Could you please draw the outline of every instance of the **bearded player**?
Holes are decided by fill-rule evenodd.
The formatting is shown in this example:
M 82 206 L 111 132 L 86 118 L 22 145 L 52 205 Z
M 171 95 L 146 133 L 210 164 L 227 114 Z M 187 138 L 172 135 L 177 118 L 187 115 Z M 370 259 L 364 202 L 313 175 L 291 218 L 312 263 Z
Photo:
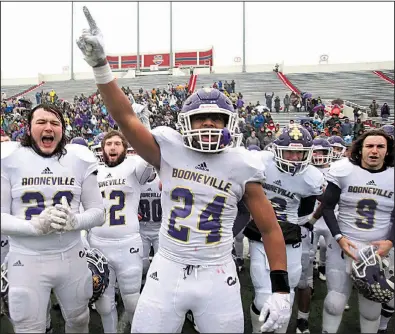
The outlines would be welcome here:
M 156 172 L 151 177 L 144 186 L 142 186 L 139 206 L 141 215 L 140 226 L 140 232 L 143 244 L 143 276 L 145 276 L 148 270 L 150 264 L 149 257 L 151 246 L 154 250 L 154 254 L 157 253 L 159 246 L 159 231 L 162 219 L 161 195 L 160 180 Z
M 186 312 L 190 309 L 201 332 L 243 332 L 244 322 L 237 271 L 231 255 L 233 239 L 232 227 L 237 213 L 237 203 L 243 198 L 262 233 L 263 239 L 268 248 L 268 256 L 274 293 L 261 310 L 262 321 L 271 312 L 261 330 L 268 331 L 281 327 L 290 317 L 290 304 L 284 240 L 271 205 L 265 196 L 261 184 L 264 179 L 264 165 L 249 152 L 241 148 L 231 148 L 238 139 L 235 132 L 237 124 L 237 115 L 229 99 L 216 89 L 203 89 L 191 95 L 185 102 L 179 116 L 182 135 L 169 127 L 157 127 L 151 132 L 141 123 L 125 95 L 115 82 L 104 52 L 101 33 L 86 7 L 84 12 L 90 26 L 90 30 L 85 30 L 77 43 L 94 72 L 97 85 L 109 112 L 138 154 L 157 169 L 162 185 L 162 221 L 159 240 L 159 249 L 150 266 L 146 283 L 138 303 L 132 326 L 132 332 L 177 332 L 184 322 Z
M 308 216 L 313 212 L 316 196 L 321 194 L 324 181 L 323 175 L 314 167 L 310 165 L 312 154 L 312 145 L 313 141 L 307 130 L 298 125 L 283 129 L 282 134 L 274 141 L 270 152 L 264 151 L 259 153 L 264 162 L 267 175 L 264 185 L 266 195 L 273 205 L 277 217 L 278 223 L 282 230 L 286 244 L 288 272 L 290 273 L 291 305 L 295 294 L 294 290 L 298 284 L 302 270 L 301 262 L 302 256 L 302 237 L 307 238 L 309 230 L 302 225 L 308 222 Z M 264 248 L 261 247 L 261 236 L 252 220 L 243 233 L 250 239 L 250 252 L 251 260 L 250 273 L 255 292 L 255 297 L 250 310 L 252 324 L 254 333 L 260 332 L 259 310 L 271 294 L 271 288 L 269 276 L 270 268 L 267 258 L 267 246 L 264 241 Z M 286 333 L 288 323 L 277 332 Z
M 97 161 L 88 149 L 79 145 L 66 145 L 65 124 L 61 111 L 52 105 L 39 104 L 29 113 L 27 120 L 28 128 L 21 143 L 2 144 L 1 157 L 1 233 L 9 236 L 10 246 L 8 257 L 9 302 L 10 316 L 16 333 L 45 332 L 47 309 L 52 288 L 61 306 L 66 333 L 88 333 L 89 315 L 88 302 L 92 295 L 92 276 L 84 255 L 80 231 L 102 225 L 104 221 L 104 212 L 103 203 L 97 183 Z M 78 213 L 81 202 L 85 209 L 85 213 Z
M 323 199 L 323 216 L 334 238 L 327 250 L 328 261 L 326 270 L 328 293 L 324 301 L 323 322 L 323 331 L 330 333 L 336 333 L 342 318 L 342 314 L 352 290 L 352 281 L 350 277 L 352 259 L 358 261 L 356 254 L 359 250 L 371 244 L 377 248 L 376 253 L 382 257 L 387 256 L 393 246 L 394 234 L 394 170 L 393 139 L 381 130 L 371 130 L 360 136 L 353 144 L 350 158 L 344 159 L 332 164 L 326 176 L 328 183 Z M 359 301 L 360 325 L 362 333 L 374 333 L 378 330 L 381 308 L 381 304 L 370 300 L 358 293 Z M 339 213 L 337 218 L 334 211 L 337 204 L 339 205 Z
M 115 281 L 117 280 L 126 312 L 131 324 L 140 293 L 143 265 L 143 247 L 141 237 L 139 233 L 139 222 L 137 217 L 141 186 L 147 182 L 152 172 L 152 168 L 143 160 L 137 156 L 126 159 L 127 145 L 125 137 L 119 131 L 111 131 L 105 135 L 101 143 L 104 165 L 100 166 L 98 176 L 99 187 L 105 202 L 106 212 L 106 221 L 104 225 L 90 230 L 88 234 L 88 240 L 90 247 L 99 249 L 109 261 L 110 279 L 109 285 L 104 294 L 95 304 L 97 310 L 101 317 L 105 334 L 117 332 L 118 317 L 115 305 Z

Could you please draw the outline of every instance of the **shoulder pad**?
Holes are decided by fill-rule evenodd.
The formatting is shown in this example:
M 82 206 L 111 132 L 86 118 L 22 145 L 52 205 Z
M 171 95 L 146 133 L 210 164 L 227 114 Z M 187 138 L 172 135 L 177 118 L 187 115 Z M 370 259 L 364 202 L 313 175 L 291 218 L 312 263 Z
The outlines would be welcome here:
M 353 170 L 353 166 L 355 166 L 347 159 L 342 159 L 332 163 L 328 171 L 325 176 L 326 180 L 335 184 L 339 187 L 341 188 L 341 179 L 351 174 Z
M 166 142 L 174 142 L 172 143 L 178 142 L 182 143 L 182 137 L 180 133 L 179 133 L 175 130 L 169 127 L 165 126 L 159 126 L 152 130 L 151 132 L 155 139 L 159 145 Z
M 87 147 L 77 144 L 69 144 L 65 146 L 68 153 L 73 154 L 83 161 L 85 162 L 92 163 L 97 162 L 97 160 L 93 152 Z
M 22 147 L 20 143 L 21 142 L 9 141 L 7 142 L 2 142 L 1 145 L 1 158 L 2 160 L 8 157 L 14 153 L 15 151 L 21 147 Z
M 260 154 L 262 161 L 265 165 L 265 166 L 272 161 L 274 161 L 274 153 L 273 153 L 269 151 L 259 151 L 261 152 L 257 152 Z
M 319 195 L 323 193 L 324 186 L 325 184 L 324 174 L 315 167 L 311 165 L 310 164 L 304 173 L 303 172 L 304 180 L 308 186 L 309 193 L 305 195 L 309 196 L 318 195 Z

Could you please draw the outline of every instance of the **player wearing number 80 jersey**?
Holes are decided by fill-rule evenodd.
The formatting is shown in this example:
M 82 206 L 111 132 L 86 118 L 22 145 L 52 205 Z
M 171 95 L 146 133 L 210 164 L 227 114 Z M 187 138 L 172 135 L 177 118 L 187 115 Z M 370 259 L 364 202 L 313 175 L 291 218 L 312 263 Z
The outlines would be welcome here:
M 143 262 L 144 268 L 143 267 L 144 276 L 147 272 L 149 267 L 149 254 L 152 245 L 155 255 L 158 250 L 159 244 L 159 230 L 161 225 L 162 217 L 161 197 L 160 182 L 159 178 L 156 173 L 155 173 L 151 179 L 142 187 L 141 192 L 140 203 L 139 205 L 142 218 L 140 221 L 140 232 L 143 244 Z
M 371 244 L 376 246 L 378 256 L 386 256 L 393 246 L 394 234 L 394 172 L 393 139 L 381 130 L 371 130 L 359 137 L 353 144 L 350 158 L 341 160 L 332 164 L 326 176 L 328 184 L 323 197 L 323 217 L 337 243 L 332 241 L 327 250 L 328 261 L 327 276 L 328 294 L 325 299 L 323 317 L 323 330 L 330 333 L 336 332 L 340 324 L 343 311 L 352 290 L 352 282 L 350 276 L 352 259 L 358 260 L 356 256 L 359 249 Z M 359 306 L 361 330 L 365 333 L 376 333 L 382 305 L 367 299 L 359 293 Z M 335 205 L 339 204 L 339 213 L 337 219 L 334 213 Z
M 1 152 L 1 233 L 10 236 L 10 250 L 8 256 L 9 304 L 11 319 L 16 333 L 46 332 L 47 308 L 52 288 L 57 296 L 66 322 L 66 332 L 88 332 L 89 315 L 88 302 L 92 295 L 92 276 L 84 255 L 80 231 L 104 224 L 104 209 L 97 183 L 97 161 L 88 148 L 74 144 L 66 145 L 65 124 L 61 111 L 53 105 L 37 105 L 28 115 L 28 128 L 21 143 L 2 143 Z M 80 214 L 79 209 L 81 202 L 86 212 Z
M 143 266 L 142 256 L 143 250 L 141 238 L 139 233 L 138 208 L 140 197 L 141 185 L 145 184 L 151 175 L 153 169 L 143 160 L 137 156 L 126 158 L 127 150 L 127 143 L 123 135 L 117 131 L 113 131 L 106 134 L 101 143 L 104 165 L 99 167 L 98 180 L 99 187 L 103 197 L 106 209 L 106 221 L 103 226 L 90 230 L 88 234 L 88 241 L 91 247 L 99 249 L 109 261 L 110 277 L 109 285 L 102 297 L 95 304 L 97 310 L 101 317 L 105 333 L 115 333 L 117 329 L 118 318 L 115 303 L 115 281 L 117 280 L 128 317 L 131 323 L 139 295 Z

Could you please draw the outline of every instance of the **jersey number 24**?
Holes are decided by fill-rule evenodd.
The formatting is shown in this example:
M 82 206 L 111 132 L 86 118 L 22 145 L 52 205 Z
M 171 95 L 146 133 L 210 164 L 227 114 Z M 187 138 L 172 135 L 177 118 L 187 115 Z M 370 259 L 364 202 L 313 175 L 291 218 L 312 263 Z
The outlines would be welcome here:
M 170 195 L 172 200 L 175 202 L 183 202 L 183 205 L 178 206 L 174 206 L 170 214 L 168 230 L 168 234 L 176 240 L 187 243 L 189 241 L 190 231 L 190 227 L 184 226 L 180 223 L 180 227 L 176 227 L 176 220 L 187 219 L 192 214 L 194 207 L 194 195 L 190 189 L 181 187 L 177 187 L 172 190 Z M 227 197 L 220 195 L 216 195 L 210 203 L 198 214 L 197 225 L 198 230 L 207 233 L 206 240 L 207 245 L 219 242 L 221 238 L 221 216 L 226 203 Z

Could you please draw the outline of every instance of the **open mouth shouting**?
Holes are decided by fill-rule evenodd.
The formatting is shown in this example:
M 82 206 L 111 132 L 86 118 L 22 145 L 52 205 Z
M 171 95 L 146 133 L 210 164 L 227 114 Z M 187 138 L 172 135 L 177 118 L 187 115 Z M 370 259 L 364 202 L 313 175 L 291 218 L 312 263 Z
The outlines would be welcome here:
M 45 135 L 41 138 L 42 146 L 45 148 L 52 148 L 55 138 L 53 135 Z

